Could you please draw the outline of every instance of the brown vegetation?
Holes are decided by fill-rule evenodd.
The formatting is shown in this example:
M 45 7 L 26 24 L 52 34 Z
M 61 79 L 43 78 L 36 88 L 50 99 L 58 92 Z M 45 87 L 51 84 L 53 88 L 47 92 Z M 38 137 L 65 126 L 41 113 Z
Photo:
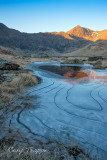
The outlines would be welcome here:
M 27 65 L 33 63 L 31 62 L 45 61 L 49 61 L 52 59 L 46 58 L 36 58 L 26 57 L 16 56 L 5 54 L 0 54 L 0 58 L 3 58 L 12 62 L 15 63 L 19 64 L 21 67 L 25 68 L 26 66 Z
M 0 46 L 0 54 L 8 55 L 12 55 L 16 56 L 17 54 L 9 49 L 8 49 L 4 47 Z
M 17 143 L 14 138 L 15 137 L 17 136 L 18 138 L 18 131 L 16 136 L 16 132 L 13 136 L 13 138 L 8 138 L 4 137 L 4 138 L 0 140 L 0 159 L 5 160 L 24 160 L 65 160 L 69 159 L 74 160 L 78 159 L 91 160 L 91 159 L 88 153 L 87 153 L 82 149 L 80 144 L 76 141 L 72 142 L 70 146 L 66 146 L 57 142 L 53 142 L 53 144 L 49 145 L 48 143 L 46 147 L 41 143 L 40 145 L 39 143 L 39 148 L 35 146 L 24 146 L 18 142 L 19 144 L 18 146 Z M 25 144 L 26 144 L 26 140 L 24 137 L 23 140 L 25 140 Z M 36 142 L 35 143 L 36 145 Z
M 12 102 L 13 98 L 19 93 L 23 91 L 25 91 L 23 90 L 27 87 L 31 87 L 38 84 L 38 78 L 35 76 L 33 76 L 31 71 L 26 72 L 28 73 L 20 73 L 16 76 L 15 74 L 13 80 L 10 82 L 4 82 L 1 84 L 0 85 L 0 99 L 1 103 L 0 104 L 0 108 L 2 108 L 2 107 L 7 105 Z

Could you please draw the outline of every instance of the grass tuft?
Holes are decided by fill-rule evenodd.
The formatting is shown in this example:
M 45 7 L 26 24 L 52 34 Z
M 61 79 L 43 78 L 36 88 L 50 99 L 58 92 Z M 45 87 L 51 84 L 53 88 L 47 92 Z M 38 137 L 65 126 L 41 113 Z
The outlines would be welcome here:
M 25 88 L 34 86 L 38 84 L 38 78 L 36 76 L 32 75 L 32 72 L 30 71 L 26 73 L 19 73 L 17 77 L 16 75 L 11 82 L 5 83 L 7 82 L 0 84 L 0 99 L 1 103 L 0 104 L 0 108 L 2 108 L 4 106 L 9 105 L 7 104 L 11 103 L 12 100 L 15 95 L 24 91 Z

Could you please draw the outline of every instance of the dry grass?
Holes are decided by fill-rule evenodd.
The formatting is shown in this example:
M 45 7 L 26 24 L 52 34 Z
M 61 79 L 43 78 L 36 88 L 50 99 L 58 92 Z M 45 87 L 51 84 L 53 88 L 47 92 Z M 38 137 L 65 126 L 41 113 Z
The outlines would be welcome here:
M 27 72 L 29 73 L 19 73 L 19 75 L 15 76 L 12 81 L 7 83 L 5 82 L 1 84 L 0 85 L 0 99 L 1 103 L 0 104 L 0 108 L 2 108 L 2 107 L 7 105 L 12 102 L 13 99 L 18 93 L 23 92 L 26 87 L 30 87 L 34 86 L 38 84 L 38 78 L 35 76 L 33 76 L 31 71 Z
M 30 87 L 34 86 L 39 83 L 37 82 L 39 81 L 37 77 L 32 75 L 32 72 L 29 71 L 28 73 L 21 73 L 21 71 L 18 71 L 20 72 L 16 74 L 14 78 L 10 83 L 7 84 L 3 83 L 5 84 L 0 84 L 0 108 L 6 105 L 11 102 L 15 94 L 16 95 L 18 93 L 23 91 L 26 87 Z M 0 54 L 0 58 L 2 58 L 12 62 L 18 64 L 23 68 L 27 67 L 25 66 L 27 65 L 33 63 L 31 62 L 42 61 L 49 61 L 52 59 L 46 58 L 34 58 L 17 56 L 17 55 Z M 14 73 L 15 75 L 15 70 Z
M 9 87 L 14 88 L 17 92 L 17 90 L 21 91 L 23 88 L 27 87 L 31 87 L 37 84 L 38 84 L 38 79 L 34 76 L 33 76 L 31 71 L 27 73 L 20 73 L 18 77 L 14 78 L 8 85 Z
M 48 58 L 35 58 L 27 57 L 29 58 L 25 57 L 24 58 L 22 57 L 12 55 L 0 54 L 0 58 L 2 58 L 12 62 L 18 64 L 22 67 L 25 68 L 26 66 L 27 65 L 33 63 L 31 62 L 45 61 L 49 61 L 52 59 Z
M 27 146 L 26 147 L 22 145 L 15 145 L 15 141 L 14 138 L 10 138 L 6 139 L 4 136 L 4 138 L 0 140 L 0 159 L 3 160 L 73 160 L 80 159 L 87 160 L 91 160 L 91 159 L 88 154 L 89 153 L 85 153 L 81 148 L 80 145 L 76 143 L 68 147 L 67 147 L 63 145 L 64 144 L 60 145 L 55 142 L 53 142 L 53 145 L 44 147 L 43 146 L 39 147 L 35 147 Z
M 38 82 L 37 78 L 34 76 L 33 77 L 31 72 L 28 73 L 30 74 L 25 73 L 21 73 L 20 75 L 21 79 L 20 77 L 20 83 L 27 87 L 30 87 L 36 85 Z

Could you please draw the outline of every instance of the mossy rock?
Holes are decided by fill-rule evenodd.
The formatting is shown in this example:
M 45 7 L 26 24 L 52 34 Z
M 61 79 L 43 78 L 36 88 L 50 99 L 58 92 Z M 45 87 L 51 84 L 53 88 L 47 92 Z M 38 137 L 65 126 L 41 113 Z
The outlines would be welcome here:
M 73 59 L 71 60 L 67 60 L 62 62 L 61 64 L 83 64 L 84 63 L 83 60 L 77 59 Z

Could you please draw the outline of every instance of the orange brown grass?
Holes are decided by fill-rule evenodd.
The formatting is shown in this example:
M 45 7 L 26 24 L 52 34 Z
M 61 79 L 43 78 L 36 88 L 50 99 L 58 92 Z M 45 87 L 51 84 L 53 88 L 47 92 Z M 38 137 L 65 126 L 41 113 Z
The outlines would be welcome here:
M 19 73 L 19 75 L 14 78 L 11 82 L 5 83 L 0 84 L 0 99 L 1 103 L 0 104 L 0 108 L 1 108 L 6 105 L 10 103 L 11 103 L 12 100 L 17 94 L 22 92 L 22 90 L 23 92 L 25 88 L 34 86 L 38 84 L 38 78 L 36 76 L 32 75 L 32 72 L 30 71 L 26 73 Z

